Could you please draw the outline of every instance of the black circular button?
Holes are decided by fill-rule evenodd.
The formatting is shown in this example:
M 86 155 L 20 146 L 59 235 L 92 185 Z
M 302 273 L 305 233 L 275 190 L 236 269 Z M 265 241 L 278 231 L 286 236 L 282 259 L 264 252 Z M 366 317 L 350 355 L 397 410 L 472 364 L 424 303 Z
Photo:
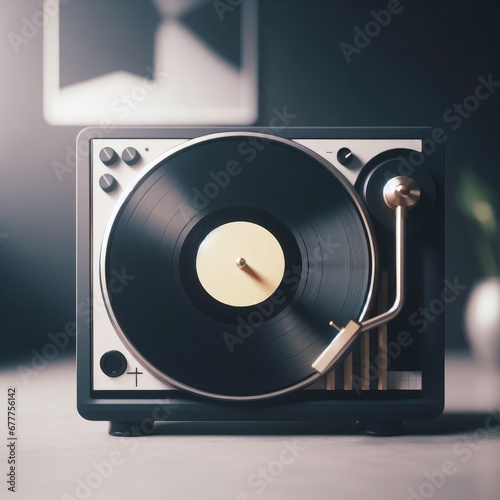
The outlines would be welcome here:
M 105 192 L 109 192 L 113 191 L 116 187 L 117 186 L 117 182 L 115 178 L 111 175 L 109 174 L 105 174 L 100 177 L 99 181 L 99 185 Z
M 339 163 L 345 166 L 349 164 L 353 159 L 354 155 L 350 149 L 345 147 L 340 149 L 337 153 L 337 159 Z
M 141 157 L 140 154 L 135 148 L 131 147 L 128 147 L 123 150 L 122 155 L 122 159 L 130 166 L 134 165 L 135 164 L 139 161 Z
M 99 156 L 100 160 L 107 166 L 110 166 L 116 163 L 118 159 L 118 156 L 116 152 L 110 147 L 106 147 L 100 150 Z
M 122 353 L 116 350 L 112 350 L 107 352 L 103 354 L 100 360 L 100 367 L 104 374 L 111 378 L 117 377 L 121 375 L 125 372 L 127 365 L 126 359 Z

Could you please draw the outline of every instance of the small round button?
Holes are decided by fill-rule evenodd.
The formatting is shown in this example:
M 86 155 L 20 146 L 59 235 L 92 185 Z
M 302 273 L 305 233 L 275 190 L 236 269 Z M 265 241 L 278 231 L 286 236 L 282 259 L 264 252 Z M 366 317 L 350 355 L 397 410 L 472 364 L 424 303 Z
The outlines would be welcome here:
M 116 163 L 118 159 L 118 156 L 116 152 L 110 147 L 105 147 L 100 151 L 99 156 L 100 160 L 107 166 L 110 166 Z
M 141 157 L 140 154 L 135 148 L 131 147 L 128 147 L 123 150 L 122 155 L 122 159 L 130 166 L 134 165 L 135 164 L 139 161 Z
M 349 164 L 353 159 L 354 155 L 350 149 L 344 147 L 339 150 L 337 154 L 337 159 L 339 163 L 345 166 Z
M 117 377 L 121 375 L 125 372 L 127 365 L 126 359 L 122 353 L 116 350 L 112 350 L 107 352 L 101 356 L 100 363 L 100 367 L 104 374 L 108 376 L 113 378 Z
M 105 192 L 109 192 L 113 191 L 116 187 L 117 186 L 117 182 L 115 178 L 111 175 L 109 174 L 105 174 L 100 177 L 99 181 L 99 185 Z

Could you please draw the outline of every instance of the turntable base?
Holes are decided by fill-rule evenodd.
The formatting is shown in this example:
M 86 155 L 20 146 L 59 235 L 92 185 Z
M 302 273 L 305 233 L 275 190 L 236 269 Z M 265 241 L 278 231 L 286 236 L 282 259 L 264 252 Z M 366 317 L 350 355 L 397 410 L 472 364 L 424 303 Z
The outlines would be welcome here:
M 375 436 L 396 436 L 405 434 L 405 421 L 357 421 L 357 429 L 360 433 Z M 141 429 L 141 422 L 109 422 L 108 431 L 110 435 L 118 437 L 126 437 L 143 436 L 155 434 L 157 430 L 156 426 L 153 422 L 147 429 Z

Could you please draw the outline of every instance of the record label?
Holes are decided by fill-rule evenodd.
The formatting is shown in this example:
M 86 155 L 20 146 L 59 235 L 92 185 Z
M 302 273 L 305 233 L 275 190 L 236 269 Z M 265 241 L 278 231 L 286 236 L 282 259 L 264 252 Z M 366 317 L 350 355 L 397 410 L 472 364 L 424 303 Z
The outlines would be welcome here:
M 209 233 L 199 246 L 196 262 L 196 269 L 199 280 L 205 290 L 217 300 L 227 305 L 237 307 L 254 306 L 270 298 L 277 289 L 283 278 L 285 269 L 285 261 L 283 251 L 277 239 L 266 229 L 256 224 L 240 221 L 235 221 L 218 227 Z

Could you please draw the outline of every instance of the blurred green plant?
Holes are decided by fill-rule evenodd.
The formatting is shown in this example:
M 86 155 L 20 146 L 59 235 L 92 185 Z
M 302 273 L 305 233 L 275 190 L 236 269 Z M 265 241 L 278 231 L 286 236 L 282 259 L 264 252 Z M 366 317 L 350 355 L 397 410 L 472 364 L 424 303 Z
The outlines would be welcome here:
M 500 272 L 500 237 L 497 224 L 500 205 L 497 185 L 493 188 L 484 183 L 471 168 L 465 168 L 460 172 L 458 188 L 458 199 L 459 207 L 466 217 L 470 224 L 478 258 L 485 276 L 498 276 Z

